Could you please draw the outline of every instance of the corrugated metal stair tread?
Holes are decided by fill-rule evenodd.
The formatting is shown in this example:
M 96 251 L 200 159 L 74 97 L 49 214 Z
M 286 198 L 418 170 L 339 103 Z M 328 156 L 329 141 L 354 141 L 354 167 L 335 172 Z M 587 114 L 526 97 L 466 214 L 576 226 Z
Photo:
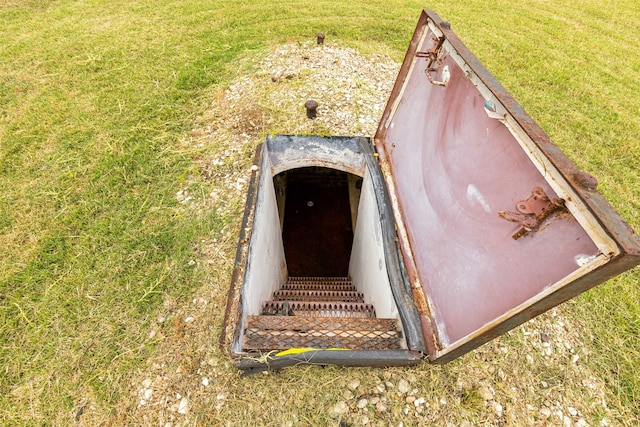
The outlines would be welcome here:
M 273 292 L 273 300 L 278 301 L 328 301 L 357 302 L 365 303 L 363 294 L 354 290 L 295 290 L 281 289 Z
M 280 290 L 275 292 L 284 291 L 333 291 L 335 292 L 344 291 L 358 292 L 356 288 L 348 278 L 340 277 L 323 278 L 321 277 L 293 277 L 288 279 L 286 283 L 282 286 Z
M 400 342 L 401 334 L 395 319 L 365 318 L 308 317 L 294 316 L 278 316 L 259 315 L 247 317 L 247 327 L 245 333 L 244 349 L 257 351 L 282 350 L 301 347 L 324 348 L 342 348 L 360 350 L 401 349 Z
M 319 291 L 323 290 L 340 291 L 354 291 L 355 287 L 349 282 L 333 282 L 329 283 L 315 282 L 286 282 L 280 290 L 290 290 L 294 291 L 299 290 L 306 290 L 310 291 L 315 290 Z
M 267 301 L 263 303 L 262 312 L 263 315 L 281 316 L 289 316 L 293 315 L 307 317 L 346 317 L 369 318 L 375 318 L 375 310 L 373 305 L 359 302 L 327 301 Z
M 261 315 L 246 316 L 243 350 L 248 351 L 268 351 L 302 347 L 325 348 L 345 348 L 355 350 L 368 350 L 401 349 L 402 332 L 396 320 L 377 318 L 373 305 L 364 303 L 364 297 L 346 277 L 291 277 L 281 288 L 273 293 L 272 300 L 263 302 Z
M 318 287 L 318 289 L 332 289 L 335 287 L 344 287 L 352 290 L 356 290 L 351 281 L 351 280 L 345 277 L 329 277 L 325 278 L 321 277 L 290 277 L 286 282 L 282 288 L 285 289 L 289 286 L 305 285 Z

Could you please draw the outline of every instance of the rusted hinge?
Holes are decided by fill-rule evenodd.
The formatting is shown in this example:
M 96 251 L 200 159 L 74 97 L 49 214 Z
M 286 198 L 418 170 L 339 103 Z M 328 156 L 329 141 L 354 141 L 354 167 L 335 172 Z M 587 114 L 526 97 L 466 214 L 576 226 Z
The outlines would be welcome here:
M 540 225 L 553 213 L 566 209 L 564 200 L 560 198 L 549 199 L 541 187 L 537 186 L 532 191 L 531 196 L 527 199 L 516 203 L 516 208 L 517 212 L 507 211 L 501 211 L 497 213 L 503 219 L 520 224 L 523 227 L 511 237 L 516 240 L 530 232 L 537 230 Z
M 444 66 L 442 73 L 441 80 L 435 80 L 432 74 L 436 74 L 442 66 L 443 61 L 446 57 L 446 51 L 443 51 L 442 47 L 445 40 L 445 36 L 432 39 L 437 43 L 431 50 L 425 51 L 420 51 L 416 52 L 416 58 L 428 58 L 427 66 L 425 70 L 425 73 L 430 82 L 435 85 L 446 86 L 450 77 L 448 66 Z

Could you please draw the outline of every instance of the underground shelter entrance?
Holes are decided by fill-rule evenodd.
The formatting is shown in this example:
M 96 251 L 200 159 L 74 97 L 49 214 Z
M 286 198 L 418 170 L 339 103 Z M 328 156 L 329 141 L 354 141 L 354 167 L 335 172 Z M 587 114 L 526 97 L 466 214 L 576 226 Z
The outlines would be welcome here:
M 270 135 L 256 151 L 220 341 L 239 369 L 255 372 L 300 364 L 334 364 L 346 366 L 399 366 L 417 364 L 425 358 L 434 363 L 449 362 L 553 307 L 640 263 L 640 239 L 597 191 L 597 180 L 577 168 L 535 123 L 436 14 L 425 10 L 422 14 L 374 138 L 361 137 Z
M 385 228 L 393 229 L 392 215 L 380 215 L 379 199 L 385 196 L 379 169 L 366 166 L 374 160 L 368 139 L 355 137 L 305 137 L 278 135 L 268 138 L 258 155 L 261 173 L 254 181 L 251 221 L 252 243 L 247 254 L 247 267 L 241 292 L 242 310 L 235 333 L 234 348 L 241 352 L 263 352 L 310 348 L 368 351 L 406 351 L 407 343 L 387 271 L 387 256 L 392 255 L 396 282 L 403 280 L 399 272 L 397 247 L 391 254 L 385 254 Z M 414 320 L 419 321 L 414 309 Z

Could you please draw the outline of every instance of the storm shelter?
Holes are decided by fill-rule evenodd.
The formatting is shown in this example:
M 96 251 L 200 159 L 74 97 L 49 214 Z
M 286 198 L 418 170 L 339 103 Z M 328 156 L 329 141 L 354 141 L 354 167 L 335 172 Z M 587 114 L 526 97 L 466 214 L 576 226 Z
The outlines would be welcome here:
M 393 366 L 417 364 L 425 357 L 438 364 L 450 361 L 553 307 L 640 263 L 640 239 L 598 192 L 596 179 L 577 169 L 434 12 L 423 11 L 374 138 L 271 135 L 257 151 L 240 236 L 221 341 L 238 368 L 252 372 L 306 363 L 354 366 Z
M 393 242 L 384 242 L 393 235 L 394 222 L 390 213 L 381 217 L 379 203 L 389 209 L 382 177 L 368 139 L 355 137 L 323 137 L 278 135 L 267 139 L 257 156 L 260 160 L 260 174 L 252 182 L 255 199 L 252 203 L 251 241 L 256 243 L 247 252 L 248 259 L 241 292 L 242 307 L 233 348 L 239 352 L 264 352 L 294 348 L 334 348 L 375 351 L 399 350 L 407 348 L 401 317 L 391 289 L 390 276 L 398 283 L 402 282 L 397 247 Z M 388 273 L 386 257 L 393 257 L 394 272 Z M 415 308 L 412 313 L 415 321 L 419 321 Z M 393 252 L 385 254 L 385 248 L 391 248 Z M 421 340 L 420 334 L 415 333 L 415 339 Z

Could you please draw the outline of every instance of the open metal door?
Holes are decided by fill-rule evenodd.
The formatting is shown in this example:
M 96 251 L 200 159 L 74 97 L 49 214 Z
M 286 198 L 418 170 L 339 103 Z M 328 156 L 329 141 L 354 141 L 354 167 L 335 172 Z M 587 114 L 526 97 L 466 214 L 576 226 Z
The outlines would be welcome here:
M 442 20 L 433 12 L 424 10 L 422 14 L 376 135 L 375 143 L 390 195 L 404 261 L 420 316 L 430 360 L 441 364 L 451 360 L 547 310 L 640 263 L 640 243 L 638 237 L 598 193 L 596 180 L 576 167 L 481 64 Z

